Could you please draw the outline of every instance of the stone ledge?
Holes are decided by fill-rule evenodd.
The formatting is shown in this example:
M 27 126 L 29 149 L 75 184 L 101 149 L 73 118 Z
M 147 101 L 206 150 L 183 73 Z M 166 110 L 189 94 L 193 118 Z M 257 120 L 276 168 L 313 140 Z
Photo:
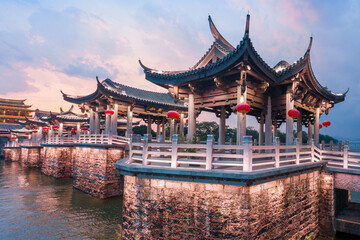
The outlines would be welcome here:
M 345 173 L 349 174 L 360 175 L 360 168 L 359 170 L 351 169 L 338 168 L 334 167 L 329 167 L 327 166 L 323 169 L 330 172 L 341 173 Z
M 2 149 L 20 149 L 22 147 L 5 147 Z
M 124 148 L 128 148 L 128 145 L 126 144 L 120 145 L 104 144 L 96 144 L 80 143 L 74 143 L 70 145 L 76 147 L 81 147 L 98 148 L 104 149 L 113 148 L 119 148 L 123 149 Z
M 20 148 L 29 148 L 27 149 L 36 148 L 42 148 L 42 146 L 26 146 L 20 145 Z
M 41 144 L 42 147 L 74 147 L 73 144 Z
M 174 169 L 168 168 L 162 168 L 153 166 L 131 165 L 127 163 L 128 159 L 126 158 L 119 161 L 114 165 L 122 175 L 137 176 L 140 178 L 147 178 L 168 180 L 193 182 L 210 183 L 245 186 L 255 185 L 270 181 L 314 171 L 317 170 L 322 170 L 326 163 L 327 162 L 319 162 L 283 167 L 275 169 L 269 169 L 261 171 L 251 172 L 226 172 L 219 170 L 211 170 L 211 171 L 199 169 L 190 170 L 178 168 Z

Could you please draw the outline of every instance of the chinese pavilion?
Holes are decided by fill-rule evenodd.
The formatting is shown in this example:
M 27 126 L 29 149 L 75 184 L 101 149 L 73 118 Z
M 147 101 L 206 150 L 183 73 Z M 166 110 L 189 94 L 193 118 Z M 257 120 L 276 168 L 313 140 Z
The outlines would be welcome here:
M 191 140 L 195 132 L 196 114 L 202 111 L 214 112 L 220 118 L 219 139 L 219 144 L 224 144 L 225 138 L 225 120 L 232 113 L 237 113 L 237 144 L 240 144 L 246 132 L 246 114 L 236 112 L 236 105 L 240 103 L 247 103 L 252 108 L 248 114 L 256 117 L 260 125 L 259 129 L 260 135 L 259 144 L 271 145 L 272 139 L 272 124 L 276 128 L 286 121 L 286 145 L 293 144 L 293 123 L 297 120 L 297 136 L 301 139 L 303 125 L 308 127 L 309 136 L 312 136 L 312 129 L 314 125 L 314 134 L 315 144 L 319 143 L 319 119 L 321 114 L 327 114 L 334 104 L 344 101 L 347 92 L 340 94 L 334 93 L 319 83 L 314 75 L 311 65 L 310 57 L 312 37 L 303 57 L 291 65 L 285 61 L 281 61 L 274 67 L 270 67 L 260 56 L 255 49 L 250 38 L 250 15 L 247 15 L 244 37 L 235 48 L 219 33 L 209 15 L 210 30 L 214 38 L 214 42 L 202 58 L 192 67 L 188 70 L 178 71 L 162 71 L 150 68 L 139 62 L 143 69 L 147 80 L 167 89 L 175 101 L 182 100 L 188 103 L 188 120 L 189 128 L 188 140 Z M 295 108 L 300 112 L 300 116 L 294 120 L 287 115 L 288 111 Z M 265 137 L 263 129 L 265 123 Z
M 34 111 L 29 109 L 32 105 L 26 105 L 24 100 L 4 99 L 0 99 L 0 122 L 5 123 L 17 123 L 19 119 L 20 120 L 25 120 L 26 117 L 30 117 L 30 113 Z
M 148 91 L 132 87 L 117 83 L 109 79 L 106 79 L 100 82 L 97 77 L 97 89 L 92 93 L 86 96 L 73 96 L 63 93 L 62 92 L 64 100 L 78 105 L 82 112 L 89 112 L 90 114 L 89 124 L 91 133 L 100 133 L 100 120 L 105 118 L 105 134 L 117 134 L 118 117 L 127 117 L 126 137 L 129 137 L 132 132 L 132 118 L 142 118 L 148 125 L 148 134 L 151 134 L 151 124 L 153 123 L 157 124 L 157 133 L 159 136 L 161 123 L 163 127 L 163 136 L 165 133 L 164 128 L 167 121 L 166 117 L 169 110 L 177 110 L 180 114 L 180 128 L 182 133 L 184 116 L 186 115 L 187 108 L 182 101 L 175 102 L 171 94 Z

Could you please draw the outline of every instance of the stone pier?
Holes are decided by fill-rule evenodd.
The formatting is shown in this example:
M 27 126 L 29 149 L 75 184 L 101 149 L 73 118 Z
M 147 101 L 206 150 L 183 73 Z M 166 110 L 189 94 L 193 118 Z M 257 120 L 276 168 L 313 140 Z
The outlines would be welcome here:
M 42 146 L 44 146 L 44 150 L 40 154 L 43 159 L 42 169 L 41 170 L 43 174 L 57 178 L 68 178 L 72 177 L 73 171 L 73 163 L 72 154 L 73 146 L 71 145 L 47 144 Z
M 21 149 L 20 147 L 7 147 L 3 149 L 4 151 L 4 160 L 7 161 L 12 161 L 16 162 L 20 161 Z
M 40 157 L 40 149 L 43 147 L 37 146 L 21 146 L 20 155 L 20 164 L 24 167 L 41 167 L 42 163 Z
M 119 160 L 127 156 L 128 154 L 127 146 L 103 145 L 75 144 L 73 152 L 74 165 L 73 176 L 74 180 L 73 183 L 73 187 L 100 199 L 121 195 L 123 186 L 123 177 L 118 173 L 116 168 L 114 168 L 114 164 Z
M 126 164 L 126 159 L 120 161 L 115 165 L 124 176 L 123 211 L 123 223 L 122 232 L 124 239 L 179 239 L 180 235 L 182 239 L 314 239 L 318 238 L 329 239 L 333 238 L 335 233 L 334 226 L 333 184 L 332 180 L 323 169 L 323 163 L 318 163 L 254 173 L 231 173 L 225 174 L 220 171 L 211 172 L 202 170 L 195 171 L 189 170 L 177 170 L 153 168 L 145 166 L 137 166 Z

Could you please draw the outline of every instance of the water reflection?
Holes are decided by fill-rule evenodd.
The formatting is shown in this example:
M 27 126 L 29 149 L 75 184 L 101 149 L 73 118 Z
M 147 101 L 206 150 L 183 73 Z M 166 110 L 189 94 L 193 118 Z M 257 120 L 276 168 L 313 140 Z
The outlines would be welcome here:
M 17 163 L 10 163 L 0 160 L 0 239 L 110 239 L 114 239 L 118 238 L 119 225 L 121 221 L 122 203 L 122 198 L 114 198 L 106 200 L 101 200 L 93 198 L 72 188 L 72 179 L 57 180 L 41 174 L 39 170 L 33 169 L 24 169 Z

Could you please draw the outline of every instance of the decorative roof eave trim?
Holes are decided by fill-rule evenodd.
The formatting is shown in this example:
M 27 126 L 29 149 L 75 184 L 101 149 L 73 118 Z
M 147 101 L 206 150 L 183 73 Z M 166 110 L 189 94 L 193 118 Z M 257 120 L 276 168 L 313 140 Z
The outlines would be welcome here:
M 65 93 L 61 91 L 61 92 L 63 95 L 63 99 L 68 102 L 76 104 L 78 104 L 86 102 L 96 100 L 99 96 L 99 92 L 97 88 L 94 92 L 88 95 L 84 96 L 73 96 L 66 94 Z
M 211 33 L 215 40 L 215 41 L 219 41 L 218 40 L 227 46 L 232 49 L 234 49 L 234 48 L 220 33 L 217 29 L 211 18 L 210 14 L 208 17 L 208 19 Z
M 317 92 L 327 99 L 330 100 L 335 101 L 333 102 L 338 103 L 344 101 L 347 93 L 348 93 L 349 89 L 348 87 L 347 91 L 341 94 L 337 94 L 332 92 L 328 90 L 319 83 L 314 74 L 311 66 L 310 57 L 308 60 L 307 69 L 311 79 L 310 78 L 311 83 Z

